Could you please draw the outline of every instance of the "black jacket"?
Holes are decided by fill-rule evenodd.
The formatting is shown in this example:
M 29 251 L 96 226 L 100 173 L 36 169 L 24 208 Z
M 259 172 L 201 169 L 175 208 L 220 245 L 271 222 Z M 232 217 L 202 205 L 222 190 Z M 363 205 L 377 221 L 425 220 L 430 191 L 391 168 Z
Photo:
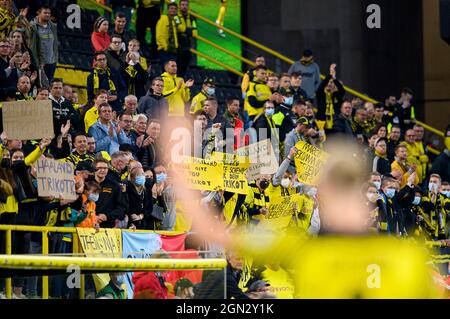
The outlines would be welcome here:
M 147 91 L 147 94 L 139 99 L 138 112 L 146 115 L 149 119 L 153 118 L 163 120 L 167 119 L 168 111 L 168 104 L 166 99 L 162 96 L 155 95 Z
M 194 288 L 194 299 L 224 299 L 224 284 L 225 280 L 223 271 L 212 271 L 210 272 L 204 272 L 204 280 Z M 226 271 L 226 298 L 229 299 L 232 297 L 236 299 L 249 299 L 249 297 L 245 294 L 242 291 L 238 286 L 238 284 L 240 277 L 240 272 L 234 271 L 228 263 Z
M 146 91 L 145 89 L 145 85 L 147 81 L 148 77 L 148 73 L 142 67 L 140 63 L 138 63 L 133 66 L 129 65 L 124 65 L 122 69 L 122 75 L 125 81 L 128 90 L 128 94 L 134 95 L 139 99 L 144 96 Z
M 354 141 L 355 138 L 352 128 L 351 123 L 352 120 L 350 119 L 345 118 L 342 114 L 340 114 L 334 119 L 333 126 L 333 133 L 338 134 L 342 134 Z
M 381 174 L 382 175 L 386 175 L 390 174 L 391 170 L 391 168 L 390 164 L 388 160 L 380 157 L 379 156 L 375 156 L 373 160 L 372 167 L 372 171 L 375 171 Z
M 321 83 L 318 88 L 316 92 L 317 103 L 318 107 L 317 118 L 319 120 L 326 120 L 326 114 L 325 116 L 326 108 L 326 99 L 325 88 L 328 84 L 329 80 L 332 78 L 329 74 Z M 333 81 L 336 86 L 338 90 L 332 94 L 332 100 L 335 114 L 340 114 L 340 107 L 342 103 L 343 98 L 345 94 L 345 90 L 342 84 L 336 79 Z
M 156 164 L 162 163 L 163 159 L 163 151 L 161 145 L 156 141 L 148 146 L 140 148 L 138 152 L 137 153 L 138 160 L 141 162 L 144 167 L 147 167 L 154 168 Z M 144 136 L 144 141 L 148 136 L 146 133 Z
M 389 140 L 387 144 L 387 156 L 390 163 L 394 162 L 395 158 L 395 147 L 400 144 L 400 140 L 397 141 Z
M 128 228 L 133 224 L 135 225 L 137 229 L 146 229 L 147 220 L 151 222 L 152 217 L 151 214 L 153 206 L 153 199 L 151 186 L 150 188 L 145 188 L 141 195 L 139 194 L 135 186 L 131 182 L 128 184 L 127 191 L 129 205 L 127 213 L 129 219 Z M 131 221 L 131 214 L 144 214 L 144 219 L 136 222 Z
M 269 121 L 268 117 L 263 113 L 262 113 L 256 117 L 254 122 L 252 126 L 256 131 L 258 141 L 260 141 L 266 139 L 271 139 L 272 141 L 272 138 L 279 139 L 279 136 L 273 134 L 275 133 L 273 129 L 277 129 L 272 119 L 270 119 L 271 123 L 272 121 L 272 127 L 269 123 Z M 260 129 L 262 129 L 261 131 L 260 133 Z
M 431 174 L 436 173 L 434 174 L 439 174 L 443 182 L 444 181 L 450 182 L 450 151 L 447 149 L 442 152 L 434 161 L 430 172 Z
M 79 114 L 75 110 L 70 102 L 63 97 L 62 96 L 58 103 L 52 96 L 49 96 L 52 104 L 53 118 L 53 123 L 55 136 L 59 135 L 61 131 L 61 126 L 66 124 L 69 119 L 71 122 L 71 126 L 79 130 L 80 120 Z
M 110 180 L 111 179 L 106 178 L 100 185 L 101 189 L 102 189 L 98 200 L 96 203 L 96 211 L 97 215 L 101 214 L 105 214 L 107 217 L 107 221 L 100 224 L 101 228 L 113 228 L 115 225 L 115 219 L 123 220 L 128 209 L 126 197 L 126 193 L 122 192 L 119 184 Z

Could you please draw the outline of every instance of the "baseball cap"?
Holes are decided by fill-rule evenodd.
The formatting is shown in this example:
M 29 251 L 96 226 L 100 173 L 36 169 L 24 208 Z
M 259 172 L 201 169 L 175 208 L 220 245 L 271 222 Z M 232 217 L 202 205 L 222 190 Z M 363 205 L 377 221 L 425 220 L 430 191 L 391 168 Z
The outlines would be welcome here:
M 92 173 L 95 171 L 93 167 L 91 162 L 89 161 L 81 161 L 77 164 L 76 169 L 76 171 L 88 171 Z
M 215 79 L 211 77 L 208 77 L 204 79 L 203 84 L 208 84 L 215 85 Z
M 310 124 L 309 120 L 305 117 L 299 117 L 301 118 L 297 119 L 296 124 L 302 124 L 307 126 L 311 125 Z
M 259 289 L 263 287 L 270 286 L 270 284 L 263 280 L 258 280 L 254 282 L 249 286 L 248 292 L 255 292 Z
M 312 50 L 308 49 L 305 49 L 303 52 L 303 57 L 309 57 L 313 56 L 313 54 Z

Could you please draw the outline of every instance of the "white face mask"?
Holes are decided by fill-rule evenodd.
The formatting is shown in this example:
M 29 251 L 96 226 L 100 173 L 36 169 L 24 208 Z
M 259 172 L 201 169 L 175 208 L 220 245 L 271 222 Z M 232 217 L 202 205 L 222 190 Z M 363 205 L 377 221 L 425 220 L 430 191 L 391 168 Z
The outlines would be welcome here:
M 317 193 L 317 188 L 313 187 L 309 189 L 306 194 L 307 195 L 310 197 L 315 197 Z
M 372 183 L 376 186 L 377 190 L 380 190 L 381 184 L 382 183 L 377 181 Z
M 436 183 L 432 183 L 430 182 L 428 186 L 429 186 L 429 190 L 430 192 L 434 192 L 438 189 L 438 185 Z
M 288 178 L 283 178 L 281 181 L 281 186 L 285 188 L 288 188 L 290 186 L 291 182 L 292 181 Z

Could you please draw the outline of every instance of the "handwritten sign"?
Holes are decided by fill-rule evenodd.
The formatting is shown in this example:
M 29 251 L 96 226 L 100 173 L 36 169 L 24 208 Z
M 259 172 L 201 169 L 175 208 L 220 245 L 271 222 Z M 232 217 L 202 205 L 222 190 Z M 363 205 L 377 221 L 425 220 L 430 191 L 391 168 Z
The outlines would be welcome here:
M 322 168 L 329 156 L 329 154 L 308 143 L 303 141 L 299 141 L 295 146 L 299 152 L 296 153 L 294 158 L 298 179 L 301 182 L 309 185 L 313 185 L 317 184 Z
M 218 152 L 215 152 L 211 158 L 218 163 L 222 164 L 223 174 L 222 176 L 223 180 L 223 190 L 229 191 L 234 193 L 243 194 L 247 194 L 248 190 L 248 182 L 246 176 L 246 171 L 250 165 L 246 157 L 238 156 L 237 155 Z
M 73 164 L 68 162 L 61 162 L 51 159 L 39 159 L 36 163 L 38 186 L 38 192 L 39 196 L 46 197 L 53 196 L 59 198 L 60 196 L 64 199 L 71 200 L 75 200 L 77 197 L 75 190 L 74 171 Z
M 26 101 L 4 102 L 2 107 L 3 121 L 3 128 L 9 139 L 29 140 L 36 139 L 40 139 L 46 137 L 50 137 L 54 136 L 53 119 L 52 105 L 50 100 L 45 101 Z
M 258 176 L 263 175 L 270 175 L 276 173 L 279 167 L 278 162 L 271 143 L 269 139 L 267 139 L 262 141 L 237 149 L 236 154 L 240 156 L 245 156 L 250 163 L 250 165 L 247 171 L 247 179 L 251 181 L 255 180 Z

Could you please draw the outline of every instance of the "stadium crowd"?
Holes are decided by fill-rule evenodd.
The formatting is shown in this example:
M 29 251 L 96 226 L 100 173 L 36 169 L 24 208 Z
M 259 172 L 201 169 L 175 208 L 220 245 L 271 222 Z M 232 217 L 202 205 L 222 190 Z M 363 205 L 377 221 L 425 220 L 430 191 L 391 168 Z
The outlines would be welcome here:
M 324 81 L 320 79 L 319 67 L 311 50 L 304 50 L 301 58 L 284 73 L 275 74 L 266 67 L 264 55 L 255 59 L 256 66 L 246 72 L 241 83 L 242 95 L 219 102 L 215 96 L 215 78 L 205 78 L 200 93 L 192 97 L 193 79 L 183 78 L 191 60 L 189 49 L 193 32 L 197 32 L 195 19 L 188 14 L 188 0 L 182 1 L 168 4 L 167 13 L 143 22 L 142 11 L 155 11 L 151 1 L 140 1 L 137 35 L 129 29 L 130 17 L 127 10 L 117 10 L 112 26 L 107 18 L 99 17 L 94 24 L 91 39 L 94 50 L 92 68 L 86 82 L 88 103 L 79 104 L 77 90 L 54 76 L 58 58 L 58 36 L 51 7 L 42 5 L 33 20 L 27 21 L 28 9 L 17 10 L 12 1 L 0 1 L 0 93 L 2 102 L 50 100 L 52 105 L 54 135 L 38 140 L 17 140 L 8 138 L 8 133 L 1 129 L 0 160 L 0 224 L 46 226 L 196 231 L 181 225 L 180 204 L 173 186 L 174 179 L 170 145 L 174 121 L 182 120 L 191 131 L 201 128 L 201 137 L 190 155 L 207 159 L 216 151 L 231 152 L 250 144 L 268 139 L 273 143 L 279 166 L 275 174 L 263 174 L 248 182 L 248 193 L 244 195 L 225 191 L 198 191 L 202 197 L 201 204 L 212 208 L 219 219 L 233 227 L 256 227 L 267 214 L 271 198 L 299 194 L 296 209 L 285 226 L 315 236 L 320 236 L 320 189 L 298 179 L 294 158 L 297 142 L 305 142 L 326 151 L 328 140 L 336 136 L 365 147 L 365 156 L 354 160 L 368 163 L 367 182 L 361 186 L 361 195 L 372 213 L 367 228 L 374 234 L 431 240 L 447 239 L 449 234 L 450 190 L 450 125 L 445 132 L 445 150 L 432 161 L 424 137 L 424 127 L 415 123 L 414 94 L 409 87 L 385 97 L 384 103 L 376 104 L 347 96 L 335 63 L 328 67 Z M 254 270 L 254 276 L 241 283 L 242 258 L 228 253 L 227 297 L 250 298 L 293 297 L 290 290 L 269 290 L 279 282 L 287 282 L 289 275 L 278 265 L 267 265 Z M 41 158 L 50 158 L 74 164 L 77 197 L 75 201 L 38 196 L 35 162 Z M 13 254 L 42 253 L 41 234 L 20 232 L 13 235 Z M 152 53 L 158 56 L 164 72 L 158 76 L 150 78 L 151 65 L 140 53 L 145 41 L 143 30 L 147 24 L 156 35 L 151 45 Z M 37 282 L 13 278 L 14 298 L 30 297 L 37 295 Z M 50 238 L 50 253 L 72 253 L 72 239 L 66 235 L 54 233 Z M 193 289 L 189 282 L 180 282 L 181 297 L 189 298 L 196 294 L 211 298 L 220 297 L 204 287 Z M 121 276 L 112 275 L 108 294 L 120 299 Z M 52 288 L 55 297 L 67 297 L 56 283 Z M 5 234 L 0 231 L 0 252 L 5 253 Z M 204 280 L 213 286 L 214 279 Z M 163 288 L 160 296 L 166 296 Z

